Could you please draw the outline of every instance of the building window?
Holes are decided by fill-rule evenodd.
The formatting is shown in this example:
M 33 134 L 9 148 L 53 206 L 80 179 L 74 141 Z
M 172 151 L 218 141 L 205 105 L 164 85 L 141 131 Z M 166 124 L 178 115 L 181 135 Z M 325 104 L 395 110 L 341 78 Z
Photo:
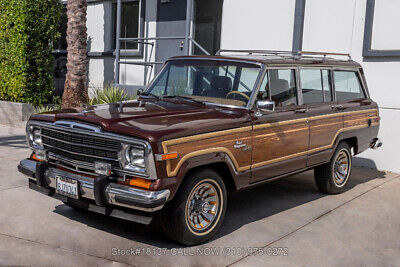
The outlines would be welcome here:
M 127 1 L 122 3 L 121 22 L 121 29 L 120 27 L 121 38 L 140 38 L 140 1 Z M 113 17 L 113 41 L 112 46 L 115 50 L 116 42 L 116 37 L 117 15 L 117 3 L 113 3 L 112 7 Z M 121 42 L 121 50 L 138 50 L 138 44 L 131 42 Z

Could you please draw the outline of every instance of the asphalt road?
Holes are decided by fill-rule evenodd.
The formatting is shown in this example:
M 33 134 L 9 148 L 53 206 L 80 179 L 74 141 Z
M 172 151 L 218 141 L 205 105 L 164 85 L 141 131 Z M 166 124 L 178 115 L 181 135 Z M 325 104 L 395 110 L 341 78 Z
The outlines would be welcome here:
M 400 175 L 393 173 L 386 173 L 363 168 L 354 168 L 350 182 L 352 188 L 340 195 L 330 196 L 319 193 L 314 184 L 312 171 L 290 177 L 253 189 L 229 195 L 227 214 L 221 230 L 209 243 L 197 247 L 185 248 L 169 241 L 158 229 L 157 225 L 144 226 L 91 213 L 76 211 L 55 200 L 28 189 L 27 180 L 16 169 L 18 162 L 29 154 L 23 130 L 0 126 L 0 265 L 34 265 L 69 266 L 86 265 L 185 266 L 266 266 L 400 266 Z M 258 255 L 247 255 L 255 251 Z

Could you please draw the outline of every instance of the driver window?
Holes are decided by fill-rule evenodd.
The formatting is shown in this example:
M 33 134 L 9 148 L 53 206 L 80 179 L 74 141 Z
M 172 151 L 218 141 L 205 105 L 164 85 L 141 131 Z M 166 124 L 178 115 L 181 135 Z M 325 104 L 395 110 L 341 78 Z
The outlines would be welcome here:
M 291 69 L 270 69 L 269 72 L 270 79 L 266 86 L 267 92 L 269 91 L 271 95 L 270 98 L 273 101 L 275 101 L 276 107 L 280 107 L 293 105 L 297 105 L 297 93 L 295 77 L 295 70 Z

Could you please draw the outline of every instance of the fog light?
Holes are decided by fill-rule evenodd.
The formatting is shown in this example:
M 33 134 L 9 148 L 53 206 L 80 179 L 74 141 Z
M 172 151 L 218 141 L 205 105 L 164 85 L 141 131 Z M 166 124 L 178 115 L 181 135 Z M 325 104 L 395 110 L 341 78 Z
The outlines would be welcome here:
M 36 159 L 43 161 L 46 161 L 47 159 L 47 155 L 46 150 L 40 149 L 35 149 L 34 151 Z
M 111 175 L 111 164 L 106 163 L 102 162 L 95 162 L 95 173 L 101 175 L 107 176 Z

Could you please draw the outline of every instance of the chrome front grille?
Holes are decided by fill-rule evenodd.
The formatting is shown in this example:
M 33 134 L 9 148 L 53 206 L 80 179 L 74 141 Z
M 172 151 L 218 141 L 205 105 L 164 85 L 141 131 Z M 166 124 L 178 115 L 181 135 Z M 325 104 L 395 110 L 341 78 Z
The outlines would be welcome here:
M 86 168 L 94 169 L 94 161 L 100 161 L 110 163 L 114 170 L 118 170 L 120 166 L 118 159 L 118 152 L 121 147 L 121 143 L 115 140 L 111 140 L 104 138 L 59 130 L 43 127 L 41 132 L 43 145 L 50 155 L 52 154 L 61 161 L 64 158 L 70 162 L 83 162 Z
M 90 175 L 96 175 L 94 166 L 96 161 L 110 164 L 112 173 L 122 178 L 129 176 L 141 177 L 146 179 L 157 180 L 157 173 L 155 167 L 154 155 L 150 144 L 144 140 L 118 134 L 103 131 L 100 126 L 88 123 L 69 120 L 60 120 L 53 123 L 49 122 L 30 120 L 26 129 L 39 129 L 43 148 L 47 151 L 50 166 L 58 166 L 73 171 Z M 125 147 L 139 147 L 145 149 L 145 168 L 129 169 L 121 166 L 123 160 L 119 157 Z M 31 146 L 34 151 L 35 147 Z

